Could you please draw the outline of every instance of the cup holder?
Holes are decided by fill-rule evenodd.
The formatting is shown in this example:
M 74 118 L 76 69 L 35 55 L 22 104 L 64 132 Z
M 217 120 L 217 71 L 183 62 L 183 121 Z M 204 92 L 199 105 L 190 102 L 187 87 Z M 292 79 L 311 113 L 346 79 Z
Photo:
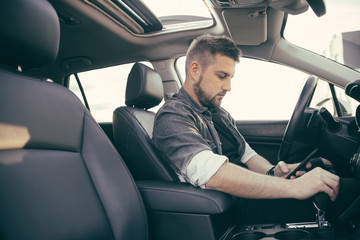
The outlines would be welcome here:
M 258 232 L 254 231 L 256 232 L 245 232 L 239 233 L 233 236 L 233 240 L 259 240 L 266 237 L 266 234 L 262 232 Z
M 288 239 L 295 240 L 301 240 L 310 239 L 309 232 L 301 230 L 284 230 L 286 231 L 281 231 L 274 234 L 274 238 L 280 240 L 290 240 Z

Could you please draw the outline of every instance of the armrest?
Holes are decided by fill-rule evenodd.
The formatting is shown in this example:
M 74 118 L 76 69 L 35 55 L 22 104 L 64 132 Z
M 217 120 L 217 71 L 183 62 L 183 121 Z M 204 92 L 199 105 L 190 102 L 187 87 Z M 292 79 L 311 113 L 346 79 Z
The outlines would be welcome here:
M 210 190 L 205 190 L 194 187 L 187 183 L 156 181 L 136 181 L 137 185 L 147 208 L 151 210 L 159 211 L 187 213 L 206 214 L 217 214 L 222 213 L 230 209 L 234 204 L 235 198 L 230 195 L 221 192 Z

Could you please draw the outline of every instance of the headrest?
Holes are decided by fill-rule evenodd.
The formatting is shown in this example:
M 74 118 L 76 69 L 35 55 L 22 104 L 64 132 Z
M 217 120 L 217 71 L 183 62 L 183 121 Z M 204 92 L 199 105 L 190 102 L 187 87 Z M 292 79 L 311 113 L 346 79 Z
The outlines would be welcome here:
M 139 108 L 148 109 L 153 107 L 159 104 L 163 98 L 164 94 L 162 80 L 160 76 L 157 72 L 143 64 L 139 63 L 135 63 L 131 70 L 129 74 L 127 83 L 126 90 L 125 102 L 127 106 L 133 106 Z
M 20 66 L 24 68 L 42 67 L 47 65 L 54 61 L 58 53 L 60 38 L 60 26 L 57 14 L 51 4 L 45 0 L 10 0 L 8 1 L 0 1 L 0 64 L 11 66 Z

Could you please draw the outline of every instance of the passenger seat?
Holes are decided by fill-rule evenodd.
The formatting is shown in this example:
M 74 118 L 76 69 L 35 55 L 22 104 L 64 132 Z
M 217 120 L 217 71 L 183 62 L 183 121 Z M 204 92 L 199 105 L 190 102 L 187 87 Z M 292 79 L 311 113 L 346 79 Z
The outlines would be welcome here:
M 155 113 L 147 109 L 157 106 L 162 101 L 164 94 L 161 76 L 157 72 L 143 64 L 139 63 L 135 63 L 130 72 L 128 77 L 126 89 L 126 105 L 116 109 L 113 114 L 113 129 L 115 146 L 125 161 L 136 181 L 137 180 L 152 180 L 179 181 L 177 176 L 166 161 L 164 156 L 157 150 L 152 141 L 152 135 Z

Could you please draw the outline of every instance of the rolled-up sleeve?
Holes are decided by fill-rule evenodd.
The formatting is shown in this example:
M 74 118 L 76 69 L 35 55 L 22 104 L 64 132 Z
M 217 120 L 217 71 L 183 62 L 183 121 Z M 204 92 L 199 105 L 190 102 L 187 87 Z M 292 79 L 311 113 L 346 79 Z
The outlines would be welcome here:
M 252 158 L 254 156 L 258 154 L 250 147 L 248 143 L 244 143 L 246 144 L 245 147 L 245 151 L 243 155 L 240 160 L 242 163 L 246 164 L 246 162 Z
M 183 175 L 186 175 L 190 183 L 195 186 L 199 186 L 201 188 L 205 189 L 205 185 L 220 168 L 224 163 L 228 161 L 227 157 L 223 155 L 216 154 L 211 151 L 206 150 L 199 153 L 195 155 L 189 164 L 184 170 Z

